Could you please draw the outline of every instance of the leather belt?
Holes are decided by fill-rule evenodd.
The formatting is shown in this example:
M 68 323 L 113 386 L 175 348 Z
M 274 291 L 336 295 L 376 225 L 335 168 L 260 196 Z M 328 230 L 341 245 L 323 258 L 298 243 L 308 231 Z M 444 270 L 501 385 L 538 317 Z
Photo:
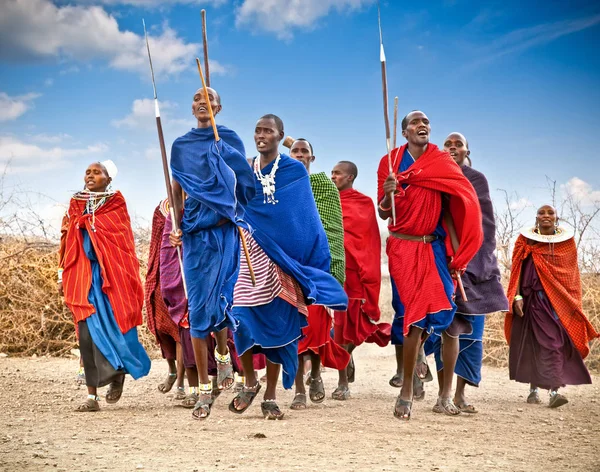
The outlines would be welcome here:
M 217 222 L 215 226 L 218 227 L 222 226 L 223 225 L 229 221 L 231 221 L 230 220 L 226 218 L 223 218 Z
M 438 235 L 425 235 L 421 236 L 411 235 L 393 232 L 390 231 L 390 235 L 399 239 L 411 241 L 421 242 L 425 244 L 430 243 L 438 239 Z

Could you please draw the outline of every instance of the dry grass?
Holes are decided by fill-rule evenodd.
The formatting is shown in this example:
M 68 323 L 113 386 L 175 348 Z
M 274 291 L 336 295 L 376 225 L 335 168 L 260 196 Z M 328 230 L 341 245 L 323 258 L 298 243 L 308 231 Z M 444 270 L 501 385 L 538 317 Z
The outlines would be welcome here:
M 3 237 L 0 243 L 0 352 L 12 355 L 68 355 L 72 349 L 77 347 L 74 324 L 71 314 L 64 304 L 57 290 L 58 245 L 43 240 L 25 241 L 20 238 Z M 156 343 L 153 336 L 144 326 L 139 331 L 140 339 L 150 353 L 156 353 Z M 140 257 L 140 261 L 143 277 L 146 271 L 146 257 Z M 138 246 L 147 257 L 147 244 Z
M 0 243 L 0 352 L 12 355 L 68 355 L 77 345 L 72 317 L 57 292 L 56 282 L 57 256 L 58 246 L 43 240 L 29 241 L 4 237 Z M 504 338 L 504 315 L 492 314 L 487 319 L 485 335 L 484 362 L 497 366 L 507 366 L 508 348 Z M 583 297 L 584 311 L 595 327 L 600 328 L 600 274 L 583 276 Z M 147 231 L 136 227 L 136 241 L 142 277 L 146 275 L 149 235 Z M 391 306 L 391 290 L 388 276 L 383 278 L 380 303 L 383 321 L 391 321 L 393 317 Z M 157 346 L 153 336 L 144 325 L 139 331 L 140 339 L 150 353 L 158 355 Z M 594 342 L 587 364 L 590 369 L 600 372 L 600 342 Z

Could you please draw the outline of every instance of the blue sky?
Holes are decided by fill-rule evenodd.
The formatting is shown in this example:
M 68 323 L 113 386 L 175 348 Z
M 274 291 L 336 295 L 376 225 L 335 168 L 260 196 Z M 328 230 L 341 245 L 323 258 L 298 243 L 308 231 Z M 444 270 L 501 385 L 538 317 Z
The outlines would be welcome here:
M 376 2 L 369 0 L 306 0 L 302 2 L 247 0 L 171 0 L 3 0 L 0 18 L 0 166 L 7 171 L 3 183 L 5 197 L 12 191 L 42 193 L 44 197 L 32 197 L 32 206 L 53 222 L 72 192 L 81 187 L 84 170 L 90 162 L 112 158 L 121 170 L 114 185 L 123 191 L 134 218 L 150 220 L 153 209 L 165 193 L 151 101 L 152 91 L 143 42 L 142 17 L 148 26 L 167 145 L 195 125 L 190 108 L 193 93 L 200 84 L 193 57 L 202 55 L 200 9 L 207 9 L 212 84 L 222 95 L 224 110 L 217 120 L 239 132 L 250 155 L 254 155 L 253 132 L 256 119 L 267 112 L 280 115 L 289 135 L 310 139 L 317 155 L 314 171 L 329 171 L 338 160 L 353 160 L 359 167 L 358 189 L 375 197 L 377 164 L 385 151 Z M 441 0 L 422 4 L 400 1 L 382 1 L 382 26 L 388 65 L 390 111 L 397 94 L 400 117 L 413 109 L 425 110 L 432 122 L 432 142 L 440 145 L 450 131 L 460 131 L 469 139 L 474 167 L 486 173 L 497 205 L 502 205 L 499 187 L 519 196 L 515 206 L 528 206 L 525 215 L 549 199 L 546 176 L 587 203 L 600 200 L 600 167 L 597 163 L 600 98 L 600 7 L 594 2 L 503 1 L 480 4 L 459 0 Z

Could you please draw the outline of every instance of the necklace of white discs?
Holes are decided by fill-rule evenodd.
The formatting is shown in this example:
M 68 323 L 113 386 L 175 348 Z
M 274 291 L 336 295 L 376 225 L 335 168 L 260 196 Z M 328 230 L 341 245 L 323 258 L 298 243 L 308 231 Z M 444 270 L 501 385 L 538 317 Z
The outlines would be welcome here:
M 275 160 L 272 168 L 269 174 L 263 175 L 260 169 L 260 156 L 257 156 L 254 161 L 254 172 L 257 178 L 261 184 L 263 189 L 263 203 L 268 203 L 275 204 L 279 202 L 275 198 L 275 177 L 281 157 L 279 153 Z

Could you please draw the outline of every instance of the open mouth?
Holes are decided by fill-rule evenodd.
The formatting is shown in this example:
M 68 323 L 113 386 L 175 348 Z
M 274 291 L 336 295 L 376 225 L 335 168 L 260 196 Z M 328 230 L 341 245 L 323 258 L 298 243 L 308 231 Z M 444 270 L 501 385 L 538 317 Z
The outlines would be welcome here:
M 426 130 L 419 130 L 417 134 L 420 136 L 427 136 L 428 134 Z
M 258 143 L 257 141 L 257 147 L 260 148 L 267 146 L 265 145 L 267 144 L 263 141 L 259 141 Z

